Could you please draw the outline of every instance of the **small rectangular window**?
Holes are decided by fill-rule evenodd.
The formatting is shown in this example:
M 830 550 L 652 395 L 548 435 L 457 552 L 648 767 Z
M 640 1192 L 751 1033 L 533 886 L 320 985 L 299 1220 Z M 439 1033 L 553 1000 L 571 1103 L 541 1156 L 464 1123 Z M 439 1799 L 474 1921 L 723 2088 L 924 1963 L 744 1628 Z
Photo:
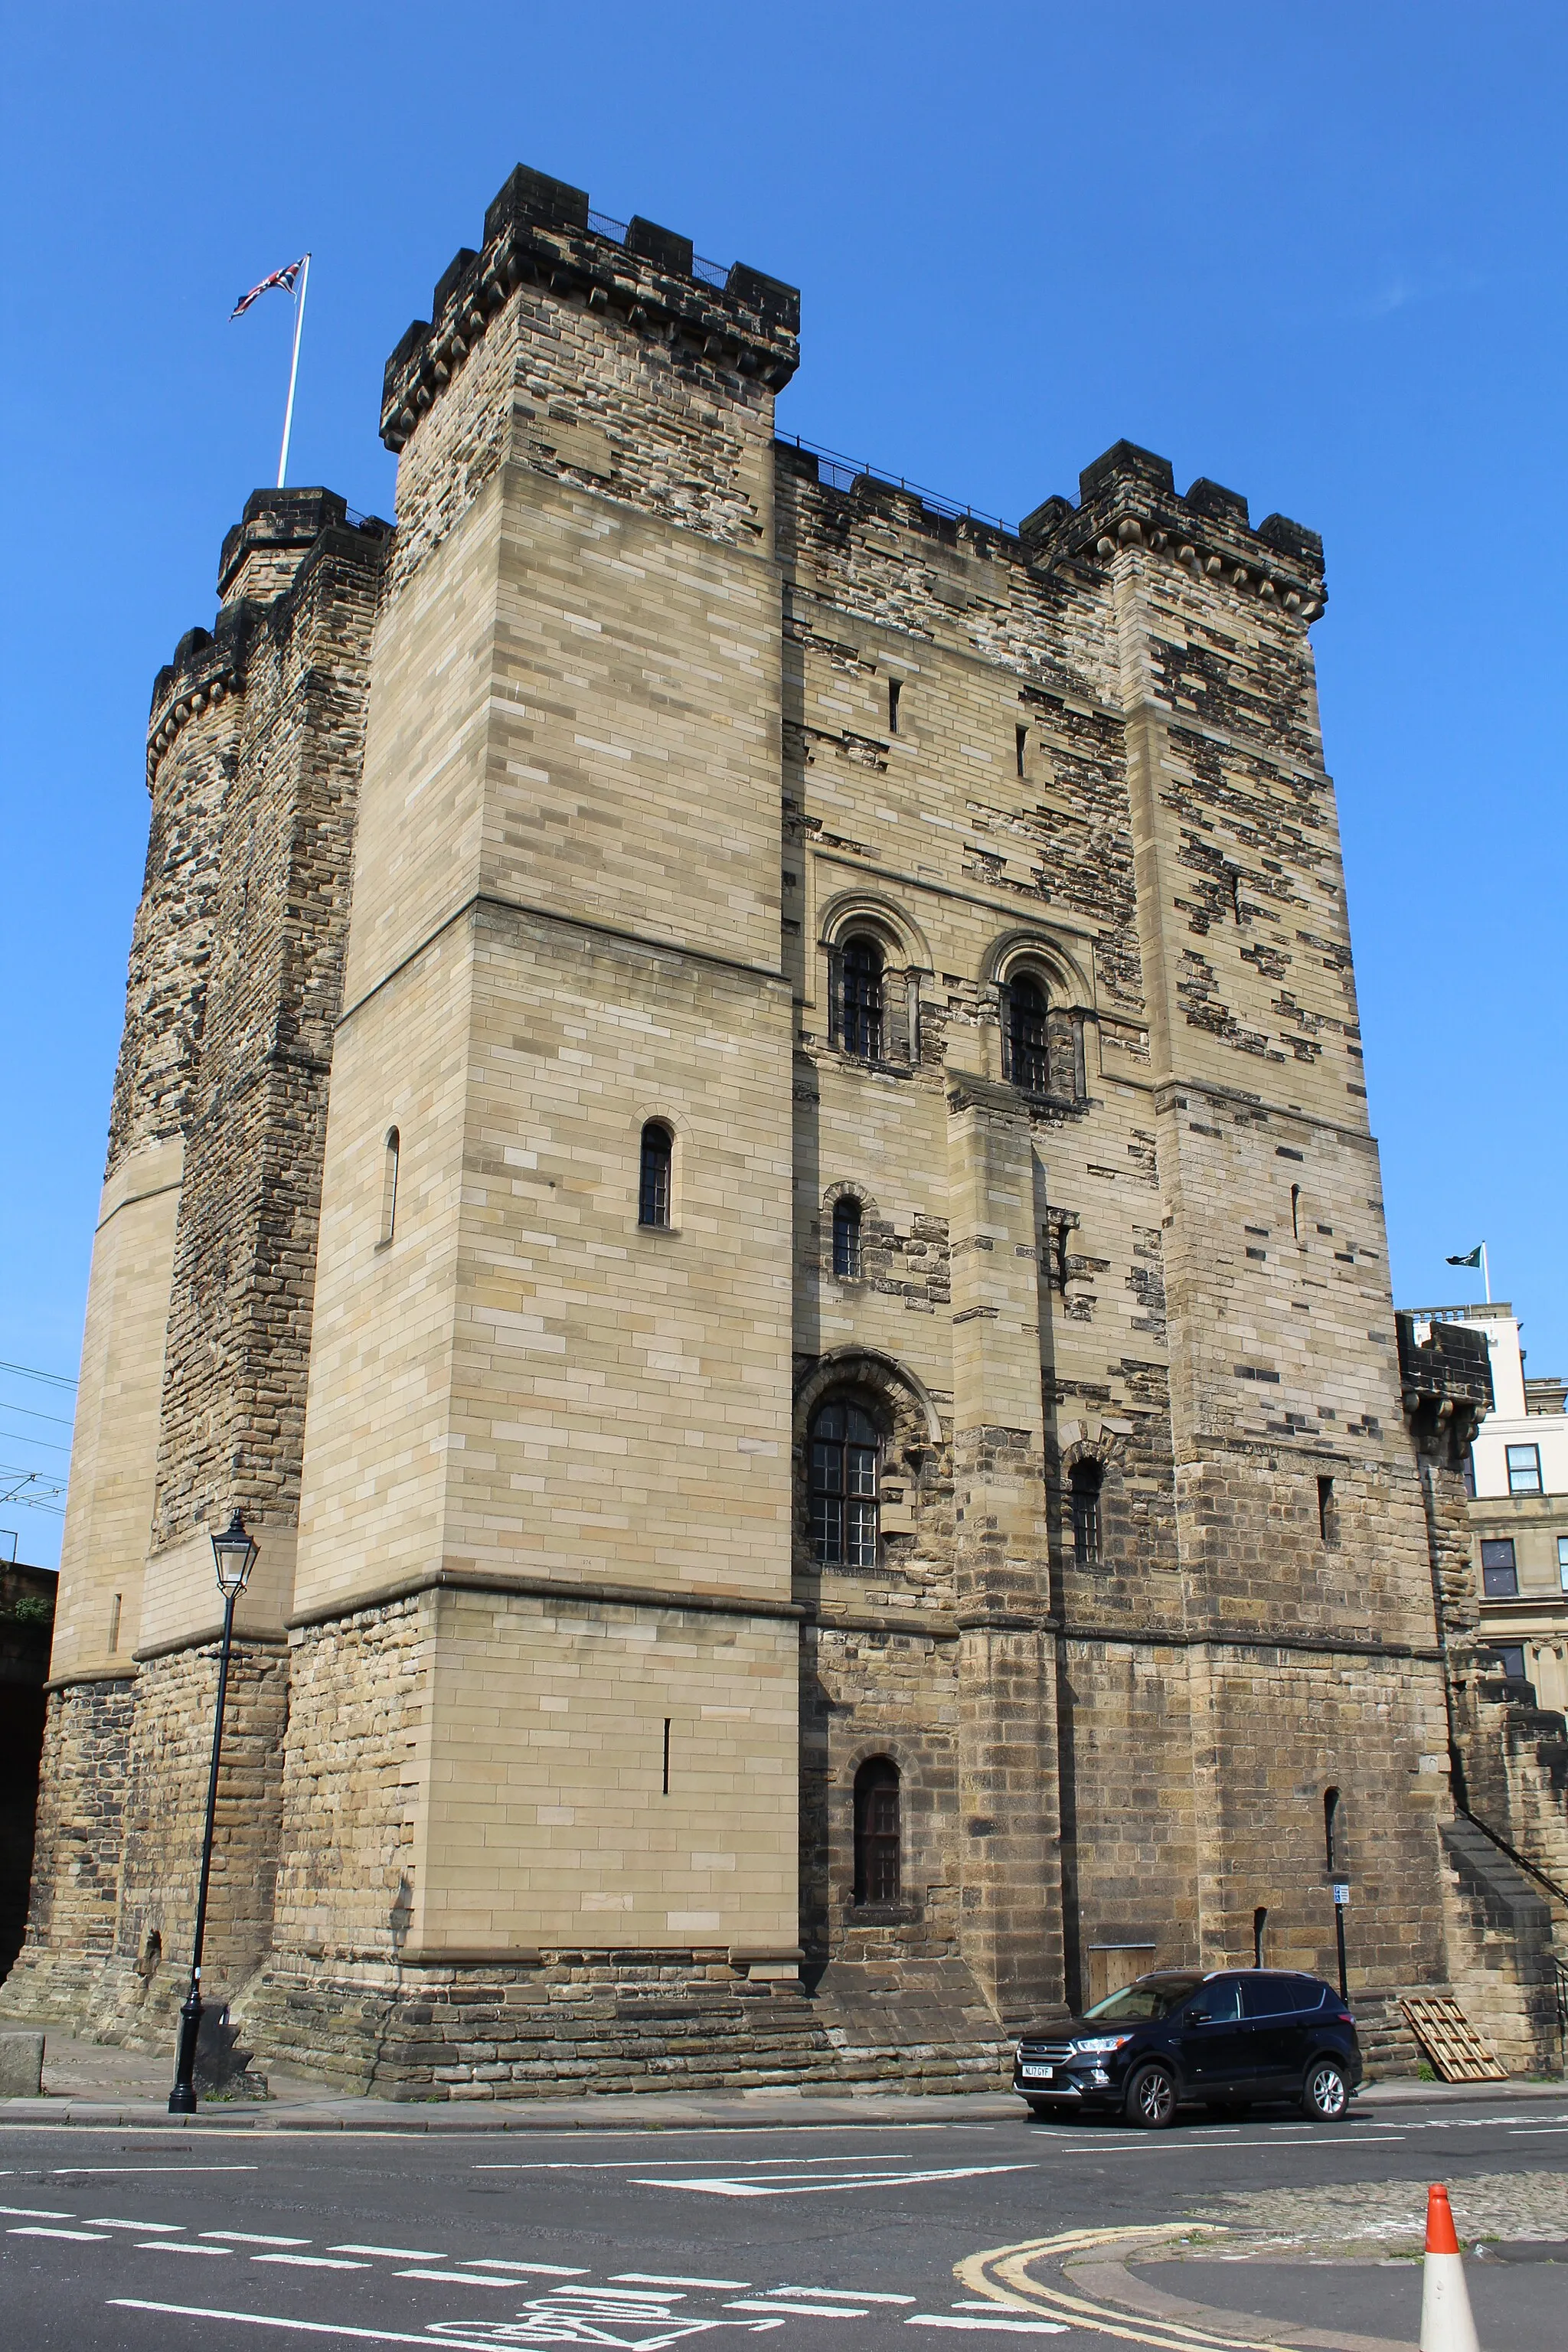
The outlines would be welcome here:
M 118 1651 L 121 1615 L 121 1594 L 116 1593 L 111 1596 L 109 1623 L 107 1648 L 110 1654 L 115 1654 Z
M 1016 774 L 1021 779 L 1026 776 L 1026 761 L 1028 739 L 1028 730 L 1026 725 L 1019 724 L 1016 730 Z
M 1542 1492 L 1539 1446 L 1535 1444 L 1510 1444 L 1506 1449 L 1509 1490 L 1510 1495 L 1537 1495 Z
M 1568 1536 L 1562 1536 L 1557 1538 L 1557 1558 L 1559 1569 L 1561 1589 L 1568 1592 Z
M 663 1718 L 662 1762 L 662 1793 L 667 1797 L 670 1792 L 670 1766 L 672 1718 Z
M 1517 1596 L 1519 1589 L 1514 1540 L 1510 1538 L 1482 1539 L 1480 1548 L 1484 1593 L 1489 1597 L 1504 1598 Z
M 1489 1655 L 1495 1663 L 1495 1667 L 1510 1679 L 1522 1682 L 1528 1680 L 1524 1644 L 1498 1643 L 1489 1645 Z
M 900 731 L 900 706 L 901 695 L 901 681 L 890 678 L 888 688 L 888 721 L 889 733 L 896 734 Z
M 1476 1476 L 1473 1452 L 1467 1448 L 1462 1465 L 1462 1483 L 1467 1498 L 1476 1499 Z

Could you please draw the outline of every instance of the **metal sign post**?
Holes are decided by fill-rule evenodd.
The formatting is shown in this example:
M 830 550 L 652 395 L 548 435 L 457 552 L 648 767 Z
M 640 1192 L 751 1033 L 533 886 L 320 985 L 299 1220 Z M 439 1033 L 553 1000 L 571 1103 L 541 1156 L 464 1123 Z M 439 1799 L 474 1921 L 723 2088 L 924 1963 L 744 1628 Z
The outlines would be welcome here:
M 1349 1905 L 1351 1891 L 1348 1882 L 1336 1882 L 1331 1885 L 1334 1904 L 1339 1980 L 1342 2000 L 1349 2006 L 1345 1927 L 1345 1912 Z

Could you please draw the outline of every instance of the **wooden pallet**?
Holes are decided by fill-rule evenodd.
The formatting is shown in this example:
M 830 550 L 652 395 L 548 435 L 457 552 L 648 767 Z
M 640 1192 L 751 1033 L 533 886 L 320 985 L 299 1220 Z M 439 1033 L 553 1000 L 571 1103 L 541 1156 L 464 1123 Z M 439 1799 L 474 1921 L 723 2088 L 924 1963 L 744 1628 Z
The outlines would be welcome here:
M 1473 2030 L 1451 1997 L 1425 1997 L 1401 2000 L 1400 2008 L 1441 2081 L 1448 2082 L 1500 2081 L 1508 2078 L 1490 2046 Z

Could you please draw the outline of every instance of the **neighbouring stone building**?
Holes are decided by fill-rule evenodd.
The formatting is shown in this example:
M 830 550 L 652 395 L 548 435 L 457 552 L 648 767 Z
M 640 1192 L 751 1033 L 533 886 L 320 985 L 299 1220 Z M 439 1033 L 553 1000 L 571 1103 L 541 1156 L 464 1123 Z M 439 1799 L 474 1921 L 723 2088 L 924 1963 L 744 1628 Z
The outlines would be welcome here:
M 1453 1757 L 1485 1733 L 1461 1465 L 1490 1387 L 1474 1334 L 1395 1323 L 1364 1086 L 1334 803 L 1322 761 L 1308 630 L 1325 593 L 1318 537 L 1122 442 L 1013 530 L 774 437 L 773 399 L 797 364 L 795 289 L 645 221 L 602 221 L 580 192 L 520 168 L 388 362 L 381 432 L 399 459 L 395 525 L 354 517 L 326 489 L 256 493 L 222 547 L 216 624 L 189 632 L 155 684 L 147 752 L 153 823 L 91 1280 L 29 1937 L 5 2002 L 137 2039 L 166 2031 L 187 1953 L 219 1620 L 208 1538 L 238 1503 L 261 1547 L 238 1619 L 208 1965 L 254 2044 L 416 2096 L 683 2080 L 993 2079 L 1002 2034 L 1160 1961 L 1334 1963 L 1330 1876 L 1352 1877 L 1352 1984 L 1384 2063 L 1410 2063 L 1388 2016 L 1398 1990 L 1474 1980 L 1519 2062 L 1552 2056 L 1547 1940 L 1456 1874 Z M 1531 1884 L 1494 1843 L 1510 1899 Z

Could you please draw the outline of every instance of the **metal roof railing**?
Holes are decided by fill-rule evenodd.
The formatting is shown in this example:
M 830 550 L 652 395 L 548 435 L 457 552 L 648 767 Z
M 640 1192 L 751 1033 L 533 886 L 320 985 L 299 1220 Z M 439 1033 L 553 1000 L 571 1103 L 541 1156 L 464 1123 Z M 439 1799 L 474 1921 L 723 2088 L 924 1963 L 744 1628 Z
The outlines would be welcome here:
M 700 281 L 717 290 L 724 290 L 728 285 L 729 266 L 693 254 L 692 274 Z M 590 209 L 587 223 L 592 231 L 624 245 L 629 224 Z
M 817 459 L 820 477 L 837 489 L 848 490 L 859 478 L 869 478 L 917 499 L 922 505 L 951 519 L 973 520 L 1013 537 L 1016 532 L 1001 518 L 966 503 L 955 501 L 905 477 L 895 475 L 867 461 L 855 460 L 796 435 L 780 434 L 775 436 L 781 442 Z

